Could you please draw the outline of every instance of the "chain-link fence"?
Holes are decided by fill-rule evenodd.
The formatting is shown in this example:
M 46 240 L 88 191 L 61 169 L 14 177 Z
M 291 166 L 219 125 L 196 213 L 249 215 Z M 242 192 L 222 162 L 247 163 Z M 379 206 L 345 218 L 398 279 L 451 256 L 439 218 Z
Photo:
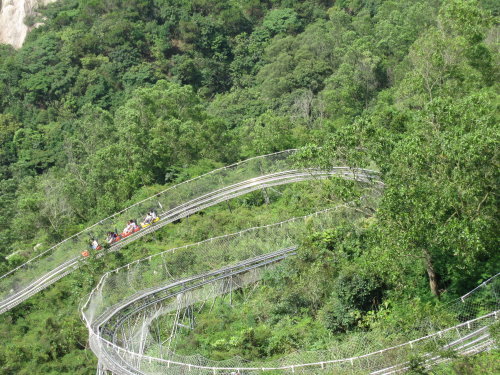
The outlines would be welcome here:
M 175 353 L 161 335 L 156 335 L 153 322 L 166 314 L 171 313 L 167 332 L 174 334 L 182 313 L 184 319 L 190 306 L 257 281 L 260 277 L 259 269 L 249 269 L 233 283 L 234 275 L 227 276 L 202 285 L 194 290 L 185 290 L 141 311 L 125 324 L 121 323 L 117 334 L 103 334 L 99 329 L 90 331 L 91 347 L 98 356 L 101 368 L 118 374 L 228 374 L 287 373 L 315 374 L 319 373 L 352 374 L 388 374 L 402 372 L 412 368 L 421 368 L 454 358 L 458 355 L 468 355 L 493 348 L 497 345 L 491 334 L 491 327 L 498 325 L 500 281 L 498 275 L 488 280 L 466 295 L 442 306 L 442 316 L 426 316 L 421 318 L 417 329 L 398 338 L 392 337 L 385 339 L 367 332 L 352 334 L 342 342 L 327 350 L 309 351 L 300 351 L 279 359 L 264 361 L 248 361 L 238 357 L 222 361 L 214 361 L 199 355 L 184 356 Z
M 101 247 L 105 247 L 105 241 L 108 232 L 121 232 L 129 220 L 141 221 L 149 211 L 155 210 L 160 220 L 127 236 L 121 235 L 118 241 L 111 243 L 107 251 L 115 251 L 145 235 L 158 229 L 171 222 L 218 203 L 258 189 L 294 182 L 338 176 L 342 178 L 366 182 L 379 181 L 376 173 L 368 170 L 345 167 L 333 168 L 329 170 L 321 170 L 306 166 L 299 170 L 294 169 L 294 161 L 295 149 L 253 158 L 213 171 L 191 180 L 173 186 L 102 220 L 69 238 L 57 244 L 0 277 L 0 313 L 8 310 L 77 268 L 83 259 L 81 252 L 91 252 L 91 240 L 96 239 Z M 97 256 L 101 256 L 104 250 L 98 250 Z
M 118 373 L 158 374 L 163 373 L 181 374 L 188 373 L 211 374 L 269 372 L 316 373 L 323 371 L 334 373 L 398 372 L 418 362 L 424 365 L 444 359 L 447 355 L 468 354 L 491 347 L 493 343 L 488 328 L 497 318 L 499 279 L 494 278 L 457 300 L 416 320 L 411 331 L 399 336 L 389 336 L 385 339 L 370 332 L 355 333 L 331 349 L 319 351 L 300 351 L 277 360 L 249 362 L 241 358 L 235 358 L 221 362 L 208 359 L 199 355 L 183 356 L 176 354 L 170 346 L 180 323 L 185 322 L 191 308 L 196 304 L 245 286 L 260 279 L 259 269 L 253 268 L 239 274 L 210 279 L 218 271 L 196 274 L 227 264 L 236 269 L 240 262 L 268 254 L 274 254 L 283 249 L 292 249 L 307 232 L 334 227 L 343 221 L 354 222 L 366 215 L 359 208 L 369 203 L 365 197 L 362 202 L 355 202 L 280 223 L 247 230 L 170 250 L 130 264 L 106 274 L 90 296 L 82 311 L 90 333 L 90 343 L 103 368 Z M 154 326 L 160 318 L 170 314 L 162 328 Z

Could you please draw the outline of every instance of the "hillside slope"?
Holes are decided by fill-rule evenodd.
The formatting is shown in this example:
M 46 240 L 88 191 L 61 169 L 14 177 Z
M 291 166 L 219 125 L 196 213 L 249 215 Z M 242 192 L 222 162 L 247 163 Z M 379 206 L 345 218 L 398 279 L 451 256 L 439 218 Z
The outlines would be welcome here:
M 293 286 L 284 290 L 272 317 L 301 312 L 305 322 L 330 337 L 397 325 L 410 330 L 426 312 L 456 298 L 498 272 L 500 263 L 498 227 L 499 146 L 498 101 L 499 97 L 498 2 L 486 0 L 299 0 L 295 1 L 201 0 L 62 0 L 40 10 L 45 25 L 32 30 L 22 47 L 0 46 L 0 275 L 60 241 L 107 216 L 179 182 L 245 158 L 300 147 L 303 160 L 326 167 L 339 163 L 380 170 L 386 188 L 376 213 L 357 230 L 341 227 L 309 234 Z M 271 192 L 278 206 L 268 212 L 263 194 L 254 194 L 208 212 L 195 215 L 122 252 L 89 263 L 78 272 L 0 318 L 0 336 L 8 338 L 0 348 L 0 372 L 8 374 L 92 374 L 96 367 L 77 308 L 103 271 L 164 249 L 257 224 L 280 220 L 279 212 L 302 215 L 302 207 L 353 199 L 358 193 L 355 186 L 329 184 L 316 188 Z M 361 302 L 348 292 L 354 290 L 368 296 L 375 289 L 377 298 Z M 302 344 L 292 334 L 283 346 L 292 349 Z M 315 291 L 304 299 L 293 290 Z M 22 3 L 3 0 L 3 8 Z M 339 286 L 334 293 L 323 285 Z M 306 277 L 310 269 L 316 279 Z M 329 280 L 320 285 L 313 280 Z

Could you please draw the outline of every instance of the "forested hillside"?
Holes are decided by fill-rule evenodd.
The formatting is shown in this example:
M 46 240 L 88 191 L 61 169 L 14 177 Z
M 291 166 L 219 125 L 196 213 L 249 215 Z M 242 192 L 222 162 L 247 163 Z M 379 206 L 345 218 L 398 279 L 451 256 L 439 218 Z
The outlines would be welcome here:
M 255 296 L 264 307 L 275 301 L 277 307 L 254 319 L 267 325 L 260 340 L 245 349 L 221 346 L 223 353 L 260 356 L 285 354 L 303 346 L 315 347 L 324 338 L 359 330 L 412 329 L 411 317 L 463 294 L 500 270 L 498 200 L 499 168 L 498 83 L 499 49 L 498 2 L 487 0 L 307 0 L 303 1 L 257 0 L 61 0 L 40 11 L 44 25 L 31 32 L 21 50 L 0 46 L 0 275 L 66 237 L 119 210 L 168 186 L 241 159 L 291 148 L 303 148 L 301 155 L 326 167 L 336 163 L 379 170 L 386 185 L 376 213 L 358 229 L 347 225 L 305 237 L 298 257 L 269 278 L 268 290 Z M 267 211 L 261 208 L 267 203 L 256 195 L 234 202 L 230 216 L 225 208 L 217 208 L 173 228 L 165 228 L 153 239 L 88 264 L 82 270 L 0 317 L 0 372 L 7 374 L 94 374 L 96 362 L 87 345 L 86 331 L 78 316 L 78 305 L 104 270 L 173 245 L 197 240 L 243 227 L 246 223 L 276 221 L 278 212 L 301 213 L 305 200 L 313 207 L 315 199 L 348 200 L 357 194 L 346 186 L 337 190 L 326 184 L 323 192 L 285 191 Z M 493 361 L 467 363 L 450 370 L 461 373 L 500 371 Z M 305 340 L 300 332 L 285 336 L 298 324 L 312 335 Z M 214 354 L 199 342 L 189 344 Z

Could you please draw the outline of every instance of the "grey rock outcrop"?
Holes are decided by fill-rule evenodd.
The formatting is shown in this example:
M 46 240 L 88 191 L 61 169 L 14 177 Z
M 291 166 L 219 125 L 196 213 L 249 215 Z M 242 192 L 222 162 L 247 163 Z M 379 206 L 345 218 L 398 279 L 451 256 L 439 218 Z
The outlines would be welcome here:
M 38 25 L 27 26 L 25 23 L 25 18 L 35 14 L 38 6 L 47 4 L 58 0 L 0 0 L 0 43 L 5 44 L 9 44 L 16 48 L 20 48 L 24 41 L 28 32 Z

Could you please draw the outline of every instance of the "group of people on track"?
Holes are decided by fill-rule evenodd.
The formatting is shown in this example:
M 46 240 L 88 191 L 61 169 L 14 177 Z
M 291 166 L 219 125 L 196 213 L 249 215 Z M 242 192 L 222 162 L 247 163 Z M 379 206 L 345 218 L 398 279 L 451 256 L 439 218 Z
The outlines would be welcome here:
M 145 217 L 140 226 L 137 224 L 136 220 L 132 219 L 128 221 L 126 226 L 123 230 L 121 234 L 117 234 L 115 231 L 111 231 L 107 232 L 105 241 L 110 245 L 118 241 L 123 238 L 128 236 L 135 232 L 139 231 L 141 229 L 146 227 L 159 220 L 158 216 L 154 210 L 150 210 Z M 94 250 L 99 250 L 103 248 L 99 243 L 97 239 L 93 238 L 90 243 L 90 247 Z M 81 254 L 85 257 L 89 255 L 88 251 L 85 251 Z

